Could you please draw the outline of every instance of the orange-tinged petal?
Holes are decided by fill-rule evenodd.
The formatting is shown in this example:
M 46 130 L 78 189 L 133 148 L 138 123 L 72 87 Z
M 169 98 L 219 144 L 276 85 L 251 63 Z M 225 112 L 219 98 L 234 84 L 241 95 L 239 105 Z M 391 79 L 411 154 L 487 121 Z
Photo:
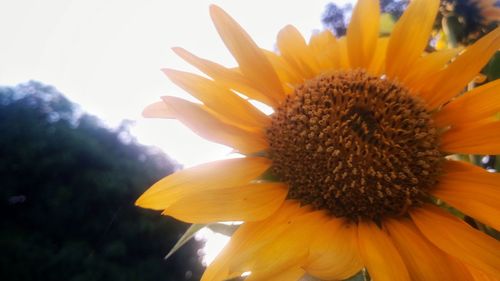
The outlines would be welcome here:
M 261 257 L 262 252 L 275 244 L 279 247 L 278 241 L 282 241 L 282 237 L 291 229 L 292 223 L 296 221 L 301 217 L 311 212 L 310 208 L 298 208 L 293 205 L 288 204 L 289 206 L 281 209 L 274 215 L 264 221 L 258 226 L 252 226 L 260 228 L 253 233 L 252 238 L 245 242 L 245 246 L 241 248 L 236 256 L 234 256 L 230 262 L 230 272 L 260 271 L 259 276 L 266 275 L 269 271 L 273 272 L 287 268 L 287 266 L 299 261 L 298 256 L 283 257 L 281 260 L 281 267 L 262 265 L 260 267 L 256 267 L 257 260 Z M 300 251 L 296 253 L 301 256 L 304 251 Z
M 370 275 L 374 281 L 395 280 L 402 281 L 407 280 L 411 280 L 409 276 L 405 265 L 397 250 L 386 233 L 382 230 L 374 223 L 370 221 L 360 222 L 358 226 L 358 239 L 359 249 L 362 260 Z
M 167 69 L 163 69 L 164 73 L 176 84 L 191 94 L 196 98 L 203 102 L 205 106 L 226 118 L 238 124 L 249 127 L 257 127 L 261 128 L 267 126 L 270 120 L 267 116 L 245 100 L 233 92 L 219 85 L 213 81 L 191 73 Z
M 483 85 L 472 90 L 457 98 L 448 104 L 440 111 L 433 116 L 437 126 L 442 127 L 449 125 L 459 125 L 467 122 L 471 122 L 492 116 L 500 111 L 500 79 Z
M 241 276 L 242 272 L 235 272 L 229 273 L 229 263 L 232 257 L 236 254 L 238 249 L 240 249 L 242 244 L 251 238 L 254 231 L 256 227 L 249 227 L 249 225 L 252 226 L 252 223 L 245 223 L 240 226 L 232 236 L 229 242 L 222 250 L 217 256 L 213 262 L 209 265 L 202 276 L 201 281 L 211 281 L 228 280 L 228 279 Z
M 282 57 L 271 51 L 266 50 L 262 50 L 271 63 L 278 74 L 282 83 L 287 84 L 295 84 L 302 83 L 304 80 L 302 76 L 298 70 L 290 66 Z
M 309 43 L 309 47 L 316 59 L 319 64 L 322 71 L 334 69 L 338 69 L 340 66 L 337 41 L 335 37 L 330 30 L 324 30 L 316 34 L 313 34 L 311 38 Z
M 245 261 L 253 257 L 258 250 L 277 239 L 284 229 L 282 226 L 284 221 L 295 215 L 302 213 L 307 210 L 301 208 L 297 202 L 289 201 L 285 201 L 281 207 L 271 216 L 263 221 L 253 222 L 247 222 L 241 225 L 233 235 L 228 243 L 214 261 L 207 269 L 202 277 L 201 281 L 216 281 L 228 279 L 230 277 L 240 276 L 243 272 L 250 271 L 246 268 L 242 267 L 238 269 L 234 268 L 230 269 L 231 263 L 241 264 Z M 281 226 L 279 231 L 276 226 Z M 239 258 L 241 261 L 234 261 Z
M 455 49 L 446 49 L 437 51 L 426 55 L 416 60 L 412 68 L 408 69 L 407 74 L 400 75 L 405 86 L 411 89 L 417 90 L 421 88 L 424 83 L 431 77 L 435 75 L 447 65 L 450 61 L 453 58 L 457 55 L 460 50 L 459 47 Z
M 359 256 L 357 236 L 357 228 L 356 224 L 347 222 L 341 219 L 332 218 L 321 227 L 321 231 L 315 234 L 315 239 L 312 244 L 309 251 L 308 264 L 303 268 L 311 275 L 324 280 L 343 280 L 348 278 L 360 271 L 363 265 Z
M 257 274 L 252 274 L 244 280 L 247 281 L 296 281 L 300 280 L 301 277 L 304 276 L 305 272 L 303 269 L 298 266 L 293 266 L 281 272 L 276 272 L 273 276 L 267 277 L 264 279 L 260 278 Z
M 230 221 L 256 221 L 264 219 L 276 211 L 283 202 L 288 191 L 287 186 L 281 183 L 257 183 L 244 186 L 234 186 L 229 188 L 221 189 L 200 191 L 187 195 L 170 205 L 162 214 L 171 216 L 179 220 L 191 223 L 208 223 Z
M 468 265 L 468 269 L 470 273 L 473 276 L 473 280 L 478 281 L 499 281 L 500 279 L 495 276 L 489 276 L 483 272 L 473 267 L 469 266 Z
M 238 63 L 241 71 L 255 86 L 266 94 L 277 104 L 283 99 L 285 95 L 279 79 L 271 64 L 261 50 L 251 38 L 236 21 L 229 16 L 225 11 L 214 5 L 210 5 L 210 14 L 217 30 L 225 44 Z
M 227 68 L 223 66 L 205 59 L 200 58 L 181 48 L 177 47 L 171 49 L 180 57 L 200 70 L 222 85 L 230 89 L 234 89 L 238 92 L 243 94 L 248 97 L 272 106 L 276 106 L 277 105 L 275 101 L 259 90 L 255 88 L 249 80 L 239 72 Z
M 273 242 L 264 247 L 254 255 L 255 262 L 251 269 L 254 280 L 267 280 L 274 275 L 294 266 L 306 264 L 309 247 L 311 240 L 311 236 L 315 234 L 328 218 L 322 211 L 314 211 L 289 219 L 286 223 L 286 230 Z
M 154 103 L 147 106 L 143 111 L 142 115 L 147 118 L 160 118 L 173 119 L 175 118 L 175 114 L 173 114 L 171 110 L 169 110 L 166 104 L 162 101 L 159 101 Z
M 387 37 L 383 37 L 378 39 L 378 40 L 373 58 L 368 69 L 368 72 L 373 75 L 378 76 L 382 75 L 384 72 L 385 68 L 385 64 L 386 52 L 389 40 L 389 38 Z
M 178 98 L 169 96 L 170 97 L 162 97 L 169 109 L 175 114 L 175 118 L 191 129 L 193 131 L 205 139 L 232 147 L 243 153 L 255 153 L 267 149 L 268 145 L 263 130 L 256 130 L 256 131 L 244 129 L 227 123 L 201 105 L 197 104 Z
M 391 239 L 398 250 L 405 263 L 409 273 L 413 281 L 442 280 L 471 280 L 471 277 L 464 265 L 454 260 L 432 244 L 423 236 L 410 219 L 389 219 L 384 221 L 384 226 L 390 234 Z
M 438 185 L 433 189 L 432 194 L 456 208 L 488 225 L 500 230 L 500 174 L 488 172 L 476 166 L 464 162 L 452 161 L 445 161 L 443 168 L 443 173 L 439 180 Z
M 439 0 L 418 0 L 416 1 L 411 1 L 404 13 L 395 25 L 390 38 L 389 44 L 387 48 L 386 65 L 386 73 L 391 78 L 402 78 L 408 71 L 421 55 L 427 45 L 434 22 L 439 6 Z
M 437 207 L 431 205 L 427 205 L 416 209 L 410 212 L 411 217 L 421 232 L 436 246 L 450 255 L 484 272 L 493 276 L 500 276 L 500 242 L 489 236 L 471 227 L 457 218 Z
M 288 25 L 278 32 L 277 43 L 281 55 L 287 62 L 291 66 L 305 78 L 312 78 L 319 73 L 319 67 L 311 51 L 308 47 L 304 39 L 298 30 L 294 26 Z
M 350 65 L 348 51 L 348 47 L 346 37 L 340 37 L 338 41 L 338 55 L 341 69 L 346 70 L 350 68 Z
M 379 32 L 380 10 L 379 0 L 359 0 L 353 12 L 350 23 L 347 30 L 347 42 L 349 62 L 352 68 L 369 68 L 373 54 L 375 50 Z
M 450 64 L 437 75 L 435 79 L 424 89 L 421 92 L 430 108 L 435 108 L 443 104 L 459 94 L 462 89 L 474 78 L 484 65 L 488 62 L 491 57 L 500 47 L 500 26 L 480 39 L 470 46 Z
M 261 175 L 270 167 L 271 163 L 269 159 L 256 157 L 241 158 L 222 160 L 200 165 L 177 172 L 162 179 L 156 183 L 137 199 L 136 205 L 146 208 L 158 210 L 163 210 L 169 207 L 173 203 L 186 196 L 194 193 L 226 188 L 234 186 L 239 186 L 248 184 Z
M 441 138 L 441 150 L 448 152 L 455 153 L 478 154 L 500 154 L 500 121 L 493 121 L 491 122 L 484 122 L 465 124 L 462 126 L 453 128 L 445 132 Z
M 266 280 L 271 281 L 289 281 L 300 280 L 301 277 L 304 276 L 305 272 L 302 268 L 298 267 L 292 267 L 274 276 L 269 279 Z

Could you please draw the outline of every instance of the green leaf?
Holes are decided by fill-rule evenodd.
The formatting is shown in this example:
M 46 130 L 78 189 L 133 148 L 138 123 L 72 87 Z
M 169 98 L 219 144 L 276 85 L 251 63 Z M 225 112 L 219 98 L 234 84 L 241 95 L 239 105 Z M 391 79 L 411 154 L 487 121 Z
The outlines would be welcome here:
M 261 175 L 260 179 L 267 181 L 276 182 L 280 182 L 279 177 L 278 177 L 273 173 L 272 169 L 268 169 L 263 175 Z
M 500 52 L 498 51 L 497 51 L 485 68 L 484 74 L 488 77 L 488 81 L 492 81 L 500 78 Z
M 461 38 L 464 38 L 464 31 L 462 26 L 460 23 L 459 19 L 455 16 L 448 16 L 443 18 L 442 25 L 443 30 L 445 33 L 448 39 L 448 43 L 453 47 L 457 47 L 459 42 L 461 41 Z
M 307 275 L 303 276 L 300 280 L 301 281 L 321 281 L 321 280 L 316 278 L 309 275 Z
M 346 281 L 369 281 L 370 279 L 366 271 L 364 270 L 362 270 L 350 278 L 343 280 Z M 309 275 L 306 275 L 299 280 L 302 281 L 323 281 L 321 280 Z
M 194 237 L 194 236 L 198 231 L 207 226 L 206 224 L 192 224 L 186 231 L 169 252 L 165 257 L 164 259 L 168 259 L 171 256 L 185 244 Z
M 380 17 L 380 27 L 379 31 L 380 35 L 389 35 L 392 31 L 393 28 L 395 24 L 395 21 L 392 15 L 388 13 L 382 13 Z
M 494 164 L 495 162 L 494 170 L 495 168 L 496 172 L 500 172 L 500 155 L 495 155 L 497 156 L 493 156 L 491 157 L 495 157 L 495 161 Z
M 239 225 L 233 225 L 218 223 L 214 223 L 216 224 L 211 224 L 207 225 L 207 229 L 208 228 L 214 232 L 222 234 L 228 236 L 232 236 L 237 229 L 238 229 Z
M 368 276 L 366 271 L 364 270 L 362 270 L 355 275 L 347 279 L 344 280 L 346 281 L 365 281 L 370 280 Z

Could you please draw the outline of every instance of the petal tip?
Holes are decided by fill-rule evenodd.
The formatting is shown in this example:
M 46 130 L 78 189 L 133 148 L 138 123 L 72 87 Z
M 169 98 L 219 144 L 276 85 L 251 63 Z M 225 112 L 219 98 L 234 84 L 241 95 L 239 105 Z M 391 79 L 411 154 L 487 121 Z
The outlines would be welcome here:
M 226 14 L 224 10 L 218 6 L 214 4 L 210 4 L 209 7 L 209 13 L 213 20 L 213 18 L 218 16 L 222 16 Z
M 170 78 L 170 77 L 175 75 L 177 71 L 173 69 L 169 68 L 162 68 L 161 70 L 166 76 Z
M 145 202 L 144 197 L 145 193 L 141 195 L 134 203 L 135 206 L 140 207 L 145 207 L 144 200 Z
M 187 52 L 184 48 L 177 46 L 173 46 L 175 47 L 171 47 L 171 50 L 177 55 L 181 57 L 187 53 Z

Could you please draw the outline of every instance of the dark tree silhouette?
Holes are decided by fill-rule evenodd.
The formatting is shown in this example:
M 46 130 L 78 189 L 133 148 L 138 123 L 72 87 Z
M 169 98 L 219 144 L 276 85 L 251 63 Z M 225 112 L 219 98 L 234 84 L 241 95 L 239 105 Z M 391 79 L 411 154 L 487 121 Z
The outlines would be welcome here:
M 124 126 L 114 131 L 103 127 L 95 117 L 82 113 L 69 101 L 53 88 L 36 82 L 30 82 L 19 86 L 0 88 L 0 217 L 0 280 L 198 280 L 202 269 L 196 254 L 197 244 L 193 241 L 166 262 L 163 257 L 182 234 L 187 226 L 174 220 L 134 206 L 135 199 L 155 181 L 172 172 L 177 166 L 158 150 L 137 144 L 129 136 Z
M 334 3 L 329 3 L 325 8 L 322 17 L 322 22 L 324 26 L 334 32 L 334 33 L 338 38 L 346 34 L 347 27 L 345 15 L 346 12 L 350 12 L 353 7 L 349 5 L 347 6 L 341 7 Z

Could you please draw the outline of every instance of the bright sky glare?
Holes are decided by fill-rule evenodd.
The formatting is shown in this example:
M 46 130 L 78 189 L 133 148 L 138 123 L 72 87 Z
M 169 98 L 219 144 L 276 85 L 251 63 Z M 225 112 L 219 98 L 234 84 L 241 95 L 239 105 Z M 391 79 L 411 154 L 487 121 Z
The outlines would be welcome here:
M 314 30 L 322 29 L 320 18 L 325 6 L 330 0 L 291 1 L 287 0 L 266 1 L 262 0 L 245 1 L 229 0 L 126 0 L 46 0 L 2 0 L 0 4 L 0 35 L 2 39 L 0 46 L 0 85 L 13 85 L 33 79 L 54 86 L 71 100 L 81 105 L 84 110 L 99 117 L 111 126 L 116 126 L 124 119 L 135 120 L 135 125 L 130 129 L 140 142 L 160 147 L 169 155 L 183 165 L 189 166 L 226 157 L 232 152 L 230 148 L 203 140 L 175 120 L 157 120 L 141 118 L 141 112 L 145 106 L 158 100 L 162 95 L 173 95 L 186 98 L 191 98 L 166 78 L 159 69 L 166 67 L 197 72 L 169 49 L 178 45 L 199 56 L 233 67 L 235 62 L 224 46 L 210 20 L 208 9 L 210 4 L 218 4 L 237 20 L 260 46 L 267 49 L 274 49 L 276 35 L 281 28 L 290 23 L 296 26 L 307 39 Z M 204 249 L 204 263 L 209 263 L 229 239 L 220 235 L 211 235 L 207 229 L 204 236 L 209 238 Z M 341 5 L 349 0 L 335 0 Z
M 196 72 L 193 68 L 176 56 L 169 48 L 180 46 L 200 56 L 228 66 L 235 66 L 234 61 L 224 46 L 210 20 L 208 6 L 213 3 L 222 7 L 244 27 L 261 47 L 273 49 L 277 32 L 287 24 L 292 23 L 308 38 L 312 31 L 322 28 L 320 17 L 328 0 L 293 1 L 279 0 L 275 1 L 197 0 L 176 1 L 164 0 L 106 0 L 51 0 L 47 1 L 29 0 L 0 0 L 0 10 L 4 12 L 0 18 L 0 32 L 2 39 L 0 46 L 0 85 L 13 85 L 34 79 L 54 86 L 88 112 L 96 115 L 110 125 L 115 126 L 123 119 L 137 121 L 131 132 L 143 143 L 158 146 L 180 163 L 189 166 L 225 157 L 232 149 L 202 139 L 174 120 L 154 120 L 141 118 L 141 111 L 147 105 L 158 100 L 161 95 L 189 96 L 168 80 L 159 69 L 166 67 Z

